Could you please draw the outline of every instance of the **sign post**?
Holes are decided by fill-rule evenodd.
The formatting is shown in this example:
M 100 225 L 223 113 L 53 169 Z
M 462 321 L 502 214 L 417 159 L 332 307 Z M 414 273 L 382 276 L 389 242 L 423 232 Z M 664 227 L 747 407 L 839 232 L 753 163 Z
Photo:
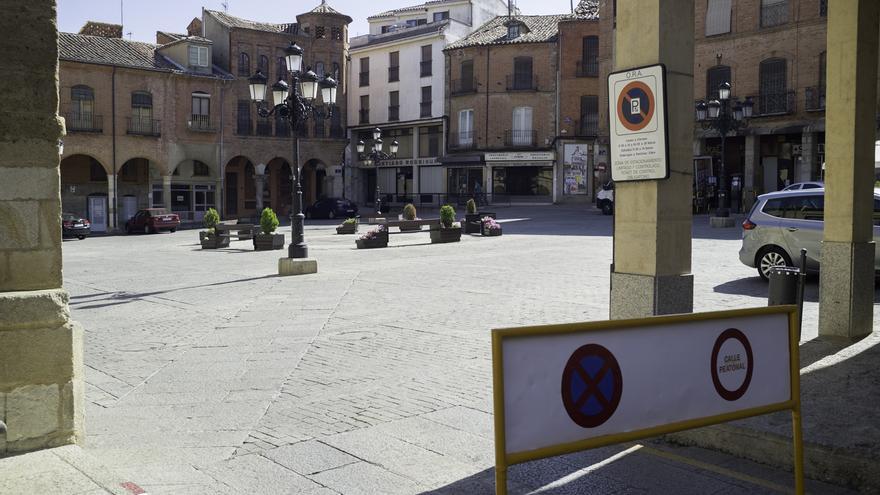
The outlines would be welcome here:
M 669 173 L 665 82 L 666 76 L 665 65 L 660 64 L 651 66 L 636 68 L 608 74 L 609 113 L 611 122 L 610 137 L 612 179 L 617 182 L 665 179 L 669 177 Z
M 785 410 L 792 411 L 796 494 L 803 494 L 803 461 L 800 407 L 797 306 L 776 306 L 763 308 L 645 318 L 492 330 L 496 473 L 496 495 L 506 495 L 506 472 L 509 465 Z

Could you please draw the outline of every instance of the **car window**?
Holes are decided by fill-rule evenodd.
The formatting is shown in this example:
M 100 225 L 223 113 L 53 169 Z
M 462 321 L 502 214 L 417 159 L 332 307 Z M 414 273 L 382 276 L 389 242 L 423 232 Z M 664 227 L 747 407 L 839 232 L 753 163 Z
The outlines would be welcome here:
M 792 214 L 792 218 L 807 220 L 823 221 L 824 217 L 824 196 L 818 195 L 813 195 L 809 196 L 801 196 L 797 198 L 791 198 L 794 200 L 791 205 L 793 209 Z
M 811 184 L 804 184 L 802 185 L 802 189 L 817 189 L 822 187 L 822 186 L 818 184 L 814 184 L 810 183 Z
M 774 198 L 776 199 L 771 199 L 766 202 L 762 210 L 765 214 L 776 217 L 782 218 L 784 213 L 784 207 L 783 198 Z

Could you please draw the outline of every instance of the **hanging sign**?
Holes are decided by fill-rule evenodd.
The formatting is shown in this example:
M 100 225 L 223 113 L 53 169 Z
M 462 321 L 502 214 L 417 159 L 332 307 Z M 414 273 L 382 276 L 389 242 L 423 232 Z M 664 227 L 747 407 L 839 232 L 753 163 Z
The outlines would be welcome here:
M 612 180 L 617 181 L 631 181 L 665 179 L 669 177 L 665 76 L 665 66 L 661 64 L 612 73 L 608 75 L 609 112 L 611 122 L 610 143 Z

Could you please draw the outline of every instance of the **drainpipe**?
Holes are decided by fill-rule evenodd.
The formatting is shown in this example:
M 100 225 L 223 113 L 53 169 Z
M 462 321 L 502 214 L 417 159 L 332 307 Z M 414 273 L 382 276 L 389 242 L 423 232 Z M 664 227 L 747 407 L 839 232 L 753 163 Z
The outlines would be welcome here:
M 116 143 L 116 88 L 115 79 L 117 66 L 113 66 L 111 80 L 111 121 L 112 143 L 113 188 L 114 193 L 113 200 L 113 230 L 118 229 L 118 193 L 117 168 Z
M 220 120 L 219 143 L 219 156 L 217 157 L 219 174 L 220 174 L 219 181 L 215 181 L 215 185 L 219 183 L 219 189 L 215 194 L 215 198 L 219 198 L 220 202 L 215 206 L 220 213 L 221 218 L 225 218 L 225 164 L 223 159 L 224 139 L 224 105 L 226 81 L 222 81 L 220 89 Z

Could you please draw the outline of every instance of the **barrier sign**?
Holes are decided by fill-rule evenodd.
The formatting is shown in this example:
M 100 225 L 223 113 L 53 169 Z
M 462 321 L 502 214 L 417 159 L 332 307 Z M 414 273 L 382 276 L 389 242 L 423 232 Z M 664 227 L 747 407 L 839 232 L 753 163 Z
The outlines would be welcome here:
M 608 75 L 609 112 L 611 123 L 610 139 L 612 176 L 613 181 L 626 181 L 664 179 L 669 177 L 665 79 L 665 67 L 661 64 L 612 73 Z
M 506 494 L 506 470 L 508 465 L 784 410 L 792 410 L 794 423 L 796 489 L 802 494 L 802 460 L 800 432 L 798 347 L 796 312 L 795 306 L 777 306 L 765 308 L 609 321 L 494 330 L 492 335 L 496 457 L 496 494 Z

